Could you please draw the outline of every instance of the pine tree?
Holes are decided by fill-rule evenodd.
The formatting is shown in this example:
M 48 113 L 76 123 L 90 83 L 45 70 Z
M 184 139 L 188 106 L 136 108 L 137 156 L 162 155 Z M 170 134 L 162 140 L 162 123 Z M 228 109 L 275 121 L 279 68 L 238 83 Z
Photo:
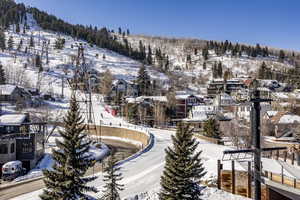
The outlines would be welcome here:
M 196 47 L 194 50 L 194 55 L 197 55 L 198 53 L 198 49 Z
M 204 135 L 206 136 L 215 138 L 220 139 L 220 134 L 219 127 L 216 120 L 214 118 L 210 118 L 210 119 L 206 121 L 203 128 L 204 130 Z
M 60 50 L 64 48 L 65 43 L 65 39 L 63 38 L 57 38 L 55 42 L 55 47 L 54 45 L 55 49 L 60 49 Z
M 187 125 L 180 123 L 177 128 L 175 136 L 172 136 L 173 148 L 169 147 L 165 150 L 166 154 L 166 163 L 160 183 L 161 185 L 161 190 L 159 194 L 159 200 L 200 200 L 201 191 L 198 184 L 201 179 L 205 174 L 203 165 L 200 156 L 202 151 L 195 152 L 199 143 L 193 137 L 192 129 Z
M 6 43 L 5 34 L 1 29 L 0 32 L 0 48 L 3 52 L 6 48 Z
M 39 72 L 42 72 L 43 70 L 42 63 L 40 55 L 36 55 L 35 60 L 35 65 L 37 69 L 38 67 Z
M 205 61 L 206 60 L 208 59 L 209 52 L 207 48 L 204 48 L 202 51 L 202 55 Z
M 21 39 L 17 48 L 18 52 L 19 51 L 22 49 L 23 43 L 23 39 Z
M 166 95 L 168 104 L 167 107 L 167 114 L 170 119 L 176 114 L 176 104 L 177 102 L 176 97 L 176 93 L 174 88 L 172 86 L 168 91 Z
M 16 33 L 20 33 L 20 26 L 18 22 L 16 25 Z
M 97 192 L 96 188 L 87 186 L 87 183 L 96 179 L 96 177 L 83 177 L 88 169 L 94 165 L 94 161 L 90 156 L 86 154 L 89 150 L 90 144 L 91 142 L 87 140 L 87 136 L 84 132 L 85 128 L 84 124 L 84 120 L 80 114 L 80 109 L 73 92 L 70 103 L 70 108 L 63 120 L 65 129 L 59 132 L 63 140 L 56 140 L 56 144 L 59 149 L 57 150 L 53 149 L 53 158 L 55 162 L 53 166 L 53 170 L 44 170 L 43 172 L 45 177 L 44 181 L 46 188 L 40 196 L 42 200 L 50 200 L 59 199 L 72 200 L 83 199 L 87 200 L 89 198 L 84 194 L 87 192 Z
M 150 94 L 151 83 L 150 82 L 150 78 L 148 74 L 144 65 L 142 65 L 138 73 L 137 83 L 139 88 L 139 95 L 144 95 L 146 96 Z
M 117 161 L 115 160 L 114 156 L 111 156 L 108 161 L 108 163 L 106 167 L 104 168 L 104 172 L 106 173 L 103 180 L 105 184 L 104 188 L 106 189 L 102 192 L 105 194 L 102 196 L 101 200 L 120 200 L 119 190 L 120 191 L 122 191 L 124 189 L 124 185 L 123 185 L 118 182 L 122 180 L 122 174 L 119 172 L 121 168 L 116 166 Z
M 259 79 L 265 79 L 266 78 L 267 66 L 265 63 L 266 62 L 263 62 L 258 71 L 258 75 L 257 75 Z
M 33 35 L 31 35 L 30 40 L 30 44 L 29 45 L 30 47 L 34 47 L 35 46 L 34 41 Z
M 212 74 L 213 78 L 218 78 L 217 64 L 217 62 L 215 61 L 212 67 Z
M 203 70 L 206 70 L 206 62 L 204 62 L 203 65 Z
M 151 65 L 152 63 L 152 51 L 150 45 L 148 45 L 148 51 L 147 60 L 147 64 Z
M 146 57 L 145 46 L 143 44 L 141 40 L 139 42 L 139 51 L 140 55 L 139 59 L 143 61 L 143 59 L 144 61 Z
M 0 84 L 5 84 L 6 82 L 5 73 L 2 65 L 0 63 Z
M 220 78 L 223 76 L 223 70 L 222 63 L 220 60 L 217 66 L 217 77 Z
M 285 58 L 285 54 L 283 50 L 280 50 L 278 58 L 280 62 L 283 62 Z
M 11 50 L 13 49 L 14 41 L 13 42 L 13 38 L 14 37 L 10 36 L 8 42 L 8 49 Z

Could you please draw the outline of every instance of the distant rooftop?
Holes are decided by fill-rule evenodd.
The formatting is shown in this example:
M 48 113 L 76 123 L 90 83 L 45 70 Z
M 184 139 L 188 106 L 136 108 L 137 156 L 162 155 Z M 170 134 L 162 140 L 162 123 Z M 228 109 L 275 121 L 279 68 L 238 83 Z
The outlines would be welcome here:
M 8 95 L 12 94 L 12 93 L 15 89 L 17 86 L 8 84 L 3 84 L 5 85 L 0 85 L 0 94 L 4 95 Z
M 24 114 L 6 114 L 1 116 L 0 117 L 0 126 L 7 125 L 19 125 L 23 123 L 26 117 L 26 115 Z

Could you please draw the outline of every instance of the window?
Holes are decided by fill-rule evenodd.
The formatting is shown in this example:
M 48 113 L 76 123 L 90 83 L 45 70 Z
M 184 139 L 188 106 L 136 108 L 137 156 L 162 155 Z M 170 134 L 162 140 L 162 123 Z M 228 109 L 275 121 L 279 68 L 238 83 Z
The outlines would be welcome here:
M 33 143 L 31 142 L 26 142 L 24 141 L 22 145 L 22 153 L 29 153 L 33 152 Z
M 0 154 L 7 154 L 8 152 L 8 145 L 6 144 L 0 144 Z
M 14 153 L 15 151 L 15 144 L 13 142 L 10 147 L 10 153 Z

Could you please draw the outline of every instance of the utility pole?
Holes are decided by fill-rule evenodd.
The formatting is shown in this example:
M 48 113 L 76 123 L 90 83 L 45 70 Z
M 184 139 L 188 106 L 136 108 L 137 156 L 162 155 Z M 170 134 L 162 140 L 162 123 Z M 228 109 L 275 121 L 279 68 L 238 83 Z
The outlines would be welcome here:
M 253 104 L 251 116 L 252 120 L 251 121 L 252 141 L 253 145 L 254 161 L 254 183 L 255 187 L 254 198 L 256 200 L 261 200 L 261 151 L 262 151 L 261 147 L 261 143 L 260 139 L 261 135 L 260 130 L 261 130 L 260 123 L 260 103 L 263 102 L 269 102 L 272 100 L 268 99 L 261 99 L 260 96 L 260 92 L 256 89 L 254 89 L 253 94 L 253 99 L 250 101 L 254 103 Z
M 259 91 L 255 89 L 254 94 L 254 99 L 252 100 L 253 104 L 252 115 L 252 133 L 254 153 L 254 179 L 255 191 L 254 196 L 255 200 L 261 200 L 261 154 L 260 135 L 260 106 L 259 95 Z
M 88 107 L 89 111 L 88 122 L 91 123 L 92 123 L 92 97 L 91 84 L 91 80 L 89 74 L 87 74 L 88 76 L 88 83 L 89 97 L 89 109 Z

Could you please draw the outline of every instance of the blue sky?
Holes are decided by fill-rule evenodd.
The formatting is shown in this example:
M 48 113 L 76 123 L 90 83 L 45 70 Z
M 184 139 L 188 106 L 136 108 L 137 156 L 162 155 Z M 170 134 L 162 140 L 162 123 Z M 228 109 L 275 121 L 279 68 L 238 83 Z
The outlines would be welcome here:
M 164 36 L 196 38 L 211 40 L 227 40 L 250 44 L 254 44 L 258 43 L 275 47 L 300 51 L 300 0 L 16 0 L 31 6 L 36 7 L 55 15 L 69 22 L 77 24 L 94 25 L 102 27 L 104 26 L 116 30 L 119 26 L 123 29 L 129 28 L 131 33 Z

